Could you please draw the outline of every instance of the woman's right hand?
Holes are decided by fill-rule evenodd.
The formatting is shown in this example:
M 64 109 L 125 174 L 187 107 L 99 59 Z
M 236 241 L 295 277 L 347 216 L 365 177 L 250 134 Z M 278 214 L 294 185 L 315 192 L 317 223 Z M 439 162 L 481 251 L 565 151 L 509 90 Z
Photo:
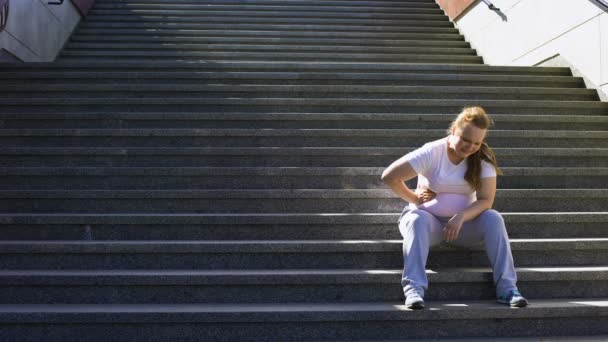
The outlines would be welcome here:
M 419 193 L 417 190 L 416 194 L 419 200 L 419 203 L 417 204 L 421 204 L 432 200 L 436 197 L 436 193 L 430 190 L 431 189 L 427 189 Z

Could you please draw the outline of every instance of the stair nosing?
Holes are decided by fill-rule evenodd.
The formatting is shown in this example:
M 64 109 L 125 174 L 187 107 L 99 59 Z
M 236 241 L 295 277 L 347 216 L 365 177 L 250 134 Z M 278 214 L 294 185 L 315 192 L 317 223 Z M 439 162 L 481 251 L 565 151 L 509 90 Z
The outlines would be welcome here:
M 0 323 L 42 323 L 77 322 L 114 323 L 118 320 L 123 323 L 148 322 L 163 323 L 184 321 L 197 322 L 276 322 L 363 321 L 405 321 L 477 319 L 510 319 L 574 317 L 597 317 L 608 316 L 608 299 L 600 298 L 589 299 L 575 298 L 566 298 L 557 300 L 536 300 L 524 310 L 515 310 L 489 300 L 483 301 L 449 301 L 428 303 L 427 310 L 420 310 L 413 314 L 402 305 L 394 303 L 356 303 L 316 304 L 312 303 L 242 304 L 63 304 L 40 304 L 0 305 Z

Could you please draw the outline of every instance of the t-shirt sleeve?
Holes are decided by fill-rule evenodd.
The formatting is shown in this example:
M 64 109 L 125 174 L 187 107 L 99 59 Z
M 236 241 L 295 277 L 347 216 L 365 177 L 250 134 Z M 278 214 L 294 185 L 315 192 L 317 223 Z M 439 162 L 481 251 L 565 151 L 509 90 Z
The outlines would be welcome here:
M 497 175 L 495 167 L 491 164 L 485 161 L 482 161 L 482 167 L 481 178 L 489 178 L 496 177 Z
M 417 174 L 422 174 L 431 169 L 432 165 L 432 149 L 431 145 L 427 143 L 421 147 L 405 155 L 405 157 Z

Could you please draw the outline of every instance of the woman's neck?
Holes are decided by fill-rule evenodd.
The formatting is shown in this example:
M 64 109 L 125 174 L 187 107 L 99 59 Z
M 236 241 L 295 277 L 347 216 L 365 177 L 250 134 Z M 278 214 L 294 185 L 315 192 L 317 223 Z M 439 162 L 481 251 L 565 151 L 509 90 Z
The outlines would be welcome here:
M 457 155 L 454 150 L 451 143 L 450 138 L 448 138 L 447 146 L 447 150 L 448 158 L 452 164 L 457 165 L 461 163 L 465 158 L 462 158 Z

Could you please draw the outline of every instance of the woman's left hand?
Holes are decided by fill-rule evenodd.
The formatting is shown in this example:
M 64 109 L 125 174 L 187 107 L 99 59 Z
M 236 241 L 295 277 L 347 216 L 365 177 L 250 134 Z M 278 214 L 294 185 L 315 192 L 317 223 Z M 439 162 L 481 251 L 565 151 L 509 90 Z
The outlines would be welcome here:
M 419 203 L 417 204 L 422 204 L 426 202 L 428 202 L 432 200 L 436 197 L 436 193 L 429 189 L 425 189 L 424 191 L 418 192 L 416 193 L 419 200 Z
M 444 229 L 444 240 L 448 242 L 453 241 L 457 239 L 460 231 L 464 222 L 464 215 L 459 213 L 455 215 L 449 220 Z

